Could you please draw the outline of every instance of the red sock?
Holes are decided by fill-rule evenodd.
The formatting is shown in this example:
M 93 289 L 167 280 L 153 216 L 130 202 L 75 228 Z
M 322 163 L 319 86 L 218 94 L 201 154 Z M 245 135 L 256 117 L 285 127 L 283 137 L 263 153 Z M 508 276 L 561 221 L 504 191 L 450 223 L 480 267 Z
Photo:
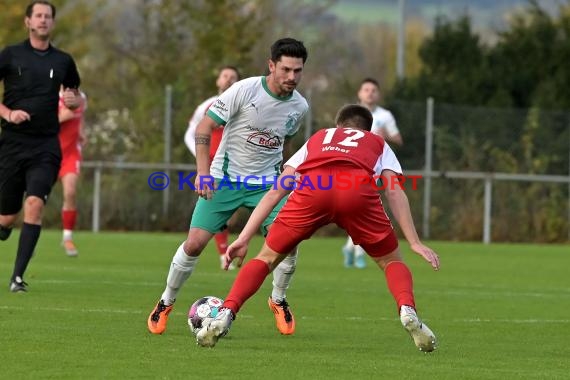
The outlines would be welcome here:
M 415 305 L 413 291 L 413 284 L 412 275 L 405 263 L 398 261 L 389 263 L 384 270 L 388 288 L 396 301 L 399 311 L 402 305 L 410 306 L 415 308 Z
M 70 230 L 74 230 L 76 224 L 77 214 L 77 210 L 62 210 L 63 229 Z
M 229 308 L 236 315 L 245 301 L 251 297 L 260 288 L 268 274 L 270 273 L 268 265 L 264 261 L 257 259 L 253 259 L 246 263 L 238 273 L 233 285 L 222 306 Z
M 215 243 L 216 241 L 216 246 L 220 255 L 224 255 L 228 246 L 228 241 L 229 231 L 226 229 L 214 235 Z

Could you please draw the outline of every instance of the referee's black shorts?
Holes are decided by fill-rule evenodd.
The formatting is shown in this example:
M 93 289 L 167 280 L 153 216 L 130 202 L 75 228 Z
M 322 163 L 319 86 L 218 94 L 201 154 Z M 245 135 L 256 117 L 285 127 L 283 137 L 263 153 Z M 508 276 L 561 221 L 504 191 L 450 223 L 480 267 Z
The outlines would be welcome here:
M 37 196 L 46 202 L 53 186 L 57 180 L 57 176 L 61 163 L 61 151 L 57 135 L 53 136 L 22 137 L 4 132 L 0 135 L 0 215 L 7 215 L 17 214 L 21 210 L 24 196 Z

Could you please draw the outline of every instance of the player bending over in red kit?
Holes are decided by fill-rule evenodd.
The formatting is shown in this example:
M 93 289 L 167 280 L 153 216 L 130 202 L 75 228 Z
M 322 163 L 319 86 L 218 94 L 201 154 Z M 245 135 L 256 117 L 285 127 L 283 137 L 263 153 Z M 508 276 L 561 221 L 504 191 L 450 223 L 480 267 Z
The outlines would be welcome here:
M 360 244 L 384 272 L 388 287 L 397 304 L 401 322 L 421 351 L 430 352 L 436 348 L 436 336 L 417 316 L 413 291 L 412 276 L 400 253 L 397 237 L 381 203 L 375 178 L 379 175 L 390 179 L 401 178 L 402 169 L 394 153 L 381 137 L 369 132 L 372 124 L 372 114 L 365 108 L 358 105 L 347 105 L 340 110 L 336 119 L 336 127 L 317 131 L 286 164 L 276 186 L 263 197 L 236 241 L 229 246 L 226 255 L 226 267 L 237 257 L 239 267 L 246 255 L 249 242 L 273 207 L 294 188 L 286 203 L 278 214 L 260 252 L 240 270 L 218 316 L 205 324 L 197 334 L 198 345 L 211 347 L 228 332 L 232 322 L 246 300 L 256 293 L 269 273 L 285 258 L 285 254 L 302 241 L 310 238 L 314 232 L 324 225 L 335 223 L 349 234 L 356 244 Z M 412 250 L 428 261 L 435 270 L 439 270 L 439 259 L 437 254 L 421 242 L 415 229 L 408 200 L 402 186 L 386 186 L 385 195 L 391 210 Z M 295 173 L 301 176 L 294 182 Z

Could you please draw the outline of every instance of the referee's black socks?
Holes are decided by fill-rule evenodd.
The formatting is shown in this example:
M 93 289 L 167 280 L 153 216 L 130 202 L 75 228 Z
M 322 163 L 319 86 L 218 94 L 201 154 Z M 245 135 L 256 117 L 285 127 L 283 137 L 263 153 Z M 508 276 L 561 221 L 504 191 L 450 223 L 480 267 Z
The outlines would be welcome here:
M 0 241 L 4 241 L 8 239 L 12 231 L 12 228 L 2 226 L 1 224 L 0 226 Z
M 18 276 L 22 278 L 24 277 L 23 275 L 32 256 L 40 235 L 41 225 L 23 223 L 20 235 L 18 248 L 14 270 L 12 278 L 12 282 Z

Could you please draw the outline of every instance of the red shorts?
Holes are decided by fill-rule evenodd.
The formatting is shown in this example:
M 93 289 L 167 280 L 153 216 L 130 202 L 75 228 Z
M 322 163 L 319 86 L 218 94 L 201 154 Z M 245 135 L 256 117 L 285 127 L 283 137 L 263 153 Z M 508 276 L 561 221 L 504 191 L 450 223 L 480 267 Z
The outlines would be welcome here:
M 223 127 L 221 127 L 212 130 L 210 145 L 210 162 L 212 162 L 215 156 L 223 135 Z
M 72 173 L 73 174 L 79 175 L 80 171 L 81 156 L 81 152 L 79 148 L 73 147 L 62 151 L 62 160 L 59 173 L 57 178 L 62 178 L 64 175 Z
M 331 223 L 335 223 L 350 235 L 354 243 L 361 246 L 370 256 L 375 257 L 383 256 L 395 250 L 399 245 L 390 221 L 382 205 L 377 189 L 371 184 L 354 189 L 348 189 L 336 188 L 334 181 L 334 173 L 347 171 L 340 168 L 322 168 L 310 172 L 311 177 L 320 175 L 326 178 L 332 177 L 332 186 L 328 189 L 311 188 L 307 187 L 294 190 L 277 216 L 267 235 L 266 242 L 271 249 L 282 254 L 288 253 L 298 244 L 302 241 L 308 239 L 321 227 Z

